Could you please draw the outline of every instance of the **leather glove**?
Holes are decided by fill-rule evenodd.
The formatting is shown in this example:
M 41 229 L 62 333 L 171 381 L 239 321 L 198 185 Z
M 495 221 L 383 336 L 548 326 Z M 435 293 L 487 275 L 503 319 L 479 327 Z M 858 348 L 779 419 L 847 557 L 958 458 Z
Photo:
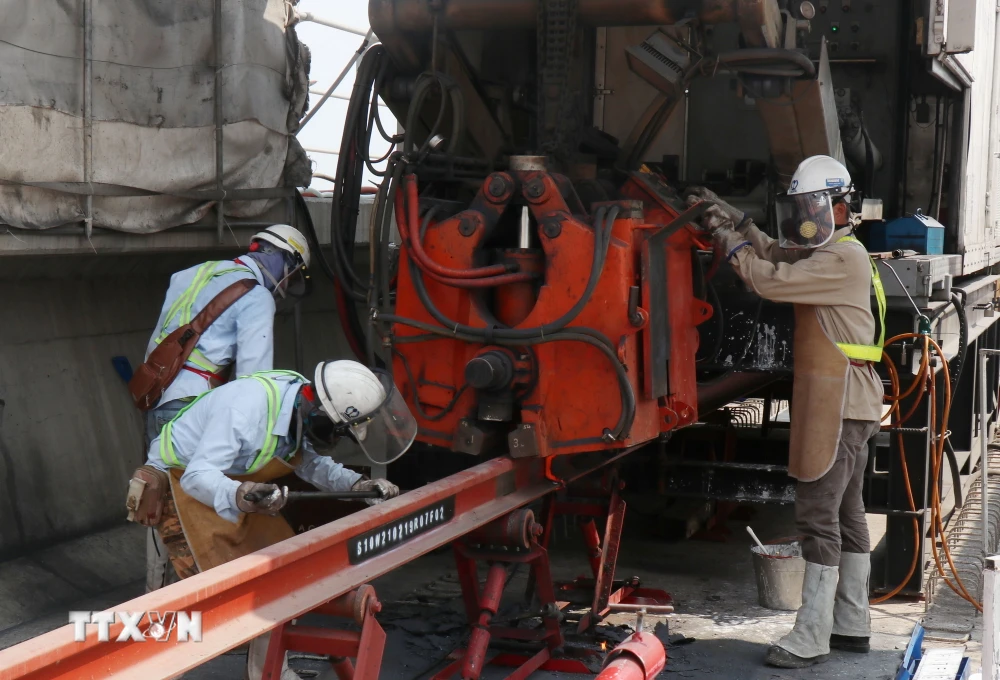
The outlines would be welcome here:
M 728 259 L 732 255 L 734 250 L 742 245 L 751 246 L 745 237 L 740 234 L 733 228 L 726 226 L 713 231 L 713 238 L 719 251 Z
M 350 490 L 355 491 L 379 491 L 381 494 L 381 498 L 376 498 L 364 499 L 368 505 L 374 505 L 399 495 L 399 487 L 384 479 L 375 479 L 373 480 L 362 478 L 355 483 Z
M 704 212 L 701 218 L 702 227 L 714 235 L 718 230 L 735 230 L 736 224 L 731 217 L 724 209 L 717 205 L 713 205 Z
M 716 193 L 704 187 L 690 187 L 684 192 L 687 196 L 687 202 L 689 206 L 702 201 L 711 201 L 727 215 L 732 222 L 734 226 L 740 224 L 743 218 L 743 212 L 719 198 Z
M 260 513 L 273 516 L 277 515 L 282 507 L 287 503 L 288 487 L 278 487 L 277 485 L 252 482 L 241 483 L 236 493 L 236 504 L 239 510 L 245 513 Z M 251 500 L 245 498 L 249 493 Z

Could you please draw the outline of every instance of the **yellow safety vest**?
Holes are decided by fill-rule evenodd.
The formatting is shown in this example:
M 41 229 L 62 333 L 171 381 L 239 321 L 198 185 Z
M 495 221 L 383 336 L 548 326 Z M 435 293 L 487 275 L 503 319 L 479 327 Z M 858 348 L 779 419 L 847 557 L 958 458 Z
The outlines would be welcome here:
M 885 337 L 885 325 L 886 299 L 883 286 L 874 259 L 869 257 L 872 275 L 872 282 L 878 307 L 878 317 L 876 321 L 879 326 L 877 345 L 864 345 L 845 343 L 836 343 L 839 349 L 850 359 L 860 361 L 877 362 L 881 361 Z M 853 234 L 839 238 L 836 243 L 849 242 L 865 247 Z
M 267 426 L 263 447 L 257 454 L 252 464 L 245 474 L 251 474 L 259 470 L 273 459 L 280 437 L 273 434 L 280 409 L 280 387 L 274 377 L 292 377 L 300 380 L 305 384 L 309 381 L 300 374 L 293 371 L 272 370 L 259 372 L 246 376 L 241 376 L 238 380 L 255 380 L 263 386 L 267 395 Z M 204 393 L 188 404 L 170 421 L 165 425 L 161 433 L 159 451 L 162 462 L 169 467 L 182 469 L 186 467 L 176 456 L 172 439 L 172 425 L 201 399 L 213 391 Z M 298 447 L 284 458 L 289 459 L 297 453 Z
M 225 263 L 219 261 L 205 262 L 199 267 L 192 282 L 170 307 L 168 311 L 160 334 L 155 341 L 158 346 L 169 334 L 167 330 L 172 322 L 179 316 L 177 325 L 181 326 L 191 322 L 193 315 L 193 306 L 198 296 L 213 278 L 229 273 L 243 271 L 253 273 L 246 266 L 240 265 L 223 269 L 218 268 Z M 196 347 L 189 357 L 187 361 L 202 370 L 214 374 L 220 371 L 221 367 L 208 360 Z

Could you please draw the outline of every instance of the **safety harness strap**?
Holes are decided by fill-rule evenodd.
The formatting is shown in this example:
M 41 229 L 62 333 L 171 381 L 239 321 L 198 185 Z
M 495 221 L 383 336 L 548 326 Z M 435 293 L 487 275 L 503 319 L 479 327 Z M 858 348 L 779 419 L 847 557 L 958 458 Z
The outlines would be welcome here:
M 848 343 L 837 343 L 838 348 L 850 359 L 869 362 L 877 362 L 881 361 L 885 337 L 885 327 L 886 299 L 884 289 L 874 259 L 869 257 L 872 276 L 872 285 L 874 289 L 878 308 L 878 313 L 875 320 L 878 326 L 876 345 L 863 345 Z M 838 239 L 836 243 L 848 242 L 855 243 L 864 248 L 860 240 L 852 235 L 848 235 Z
M 251 271 L 245 264 L 239 262 L 239 266 L 220 269 L 224 262 L 220 261 L 209 261 L 199 267 L 192 282 L 174 302 L 168 310 L 161 332 L 155 341 L 158 346 L 169 334 L 168 330 L 175 319 L 179 318 L 177 326 L 190 323 L 193 317 L 193 307 L 199 294 L 205 289 L 212 279 L 222 275 L 235 272 Z M 211 373 L 217 373 L 223 368 L 209 360 L 195 347 L 188 359 L 189 363 L 204 371 Z

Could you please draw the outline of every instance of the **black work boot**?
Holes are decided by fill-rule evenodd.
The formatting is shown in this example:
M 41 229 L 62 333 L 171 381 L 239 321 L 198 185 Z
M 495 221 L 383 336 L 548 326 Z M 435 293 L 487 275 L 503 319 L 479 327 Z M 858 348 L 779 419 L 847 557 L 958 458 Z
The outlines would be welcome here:
M 823 654 L 809 658 L 800 657 L 776 645 L 772 645 L 768 650 L 765 659 L 766 664 L 774 667 L 790 669 L 799 669 L 809 667 L 816 664 L 824 662 L 828 659 L 829 654 Z
M 870 642 L 868 637 L 862 637 L 831 634 L 829 643 L 831 649 L 855 653 L 868 653 L 870 650 Z

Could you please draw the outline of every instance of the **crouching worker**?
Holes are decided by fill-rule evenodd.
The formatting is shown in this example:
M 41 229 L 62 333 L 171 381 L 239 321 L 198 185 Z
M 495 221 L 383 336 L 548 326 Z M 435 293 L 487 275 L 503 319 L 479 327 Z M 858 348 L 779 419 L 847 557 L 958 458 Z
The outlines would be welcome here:
M 183 579 L 292 537 L 295 533 L 279 512 L 286 502 L 288 491 L 271 483 L 291 472 L 325 492 L 379 490 L 382 498 L 366 500 L 370 505 L 398 495 L 400 489 L 383 478 L 371 480 L 316 452 L 316 448 L 330 448 L 340 436 L 350 436 L 365 450 L 377 442 L 379 456 L 389 461 L 406 451 L 416 436 L 416 423 L 388 373 L 375 373 L 355 361 L 321 362 L 315 370 L 314 383 L 291 371 L 265 371 L 246 376 L 205 393 L 184 408 L 151 443 L 146 465 L 137 470 L 129 487 L 129 519 L 156 528 L 178 576 Z M 251 643 L 248 671 L 250 680 L 258 679 L 267 645 L 266 635 Z

